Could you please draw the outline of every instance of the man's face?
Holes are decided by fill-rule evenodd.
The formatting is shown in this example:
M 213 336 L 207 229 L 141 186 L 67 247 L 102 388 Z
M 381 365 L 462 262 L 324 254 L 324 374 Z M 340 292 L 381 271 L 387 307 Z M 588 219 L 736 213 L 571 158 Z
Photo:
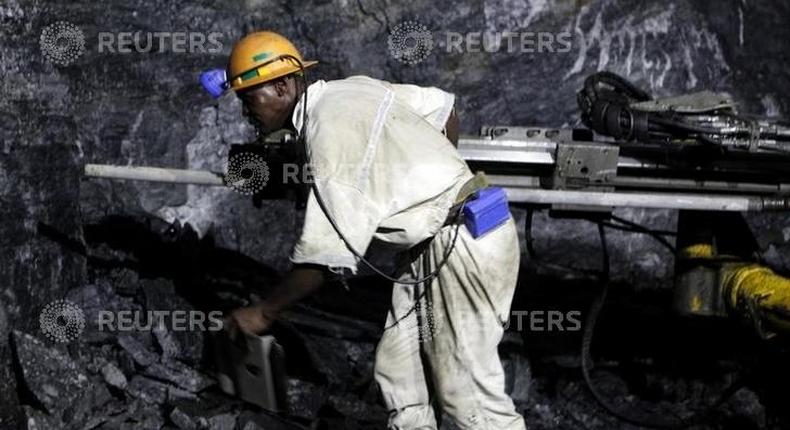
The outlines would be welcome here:
M 258 127 L 261 132 L 267 134 L 290 125 L 295 100 L 296 91 L 293 79 L 287 78 L 277 80 L 239 91 L 237 95 L 243 104 L 243 115 L 247 117 L 250 122 Z

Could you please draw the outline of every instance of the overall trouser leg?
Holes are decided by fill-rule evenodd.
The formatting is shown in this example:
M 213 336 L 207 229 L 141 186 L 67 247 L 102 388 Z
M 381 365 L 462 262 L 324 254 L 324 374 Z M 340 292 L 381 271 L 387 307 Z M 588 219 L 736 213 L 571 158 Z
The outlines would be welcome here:
M 390 414 L 388 425 L 389 430 L 437 430 L 437 423 L 432 405 L 421 356 L 420 340 L 422 331 L 418 319 L 418 292 L 413 285 L 394 284 L 393 288 L 391 309 L 388 315 L 384 332 L 376 350 L 374 374 L 383 396 L 384 402 Z M 414 278 L 410 274 L 403 277 L 409 279 Z
M 426 359 L 424 364 L 430 373 L 439 405 L 463 429 L 496 430 L 525 430 L 525 424 L 505 390 L 505 377 L 497 348 L 504 331 L 504 325 L 508 319 L 518 276 L 520 254 L 515 226 L 512 218 L 504 225 L 478 239 L 471 238 L 466 228 L 461 227 L 453 250 L 447 262 L 427 290 L 427 305 L 421 308 L 422 320 L 430 322 L 432 336 L 426 336 L 421 344 Z M 455 226 L 447 226 L 434 238 L 421 265 L 420 276 L 433 271 L 437 263 L 441 261 L 452 241 Z
M 526 426 L 505 391 L 504 372 L 497 351 L 508 318 L 517 280 L 520 254 L 515 226 L 511 218 L 506 224 L 478 239 L 472 238 L 464 227 L 460 227 L 453 251 L 437 277 L 423 285 L 394 285 L 392 305 L 382 338 L 377 348 L 375 375 L 390 414 L 389 429 L 437 429 L 437 421 L 432 401 L 451 417 L 461 429 L 498 430 L 523 430 Z M 437 263 L 442 261 L 455 235 L 456 226 L 447 226 L 440 231 L 423 253 L 412 262 L 413 273 L 404 275 L 403 279 L 418 279 L 434 271 Z

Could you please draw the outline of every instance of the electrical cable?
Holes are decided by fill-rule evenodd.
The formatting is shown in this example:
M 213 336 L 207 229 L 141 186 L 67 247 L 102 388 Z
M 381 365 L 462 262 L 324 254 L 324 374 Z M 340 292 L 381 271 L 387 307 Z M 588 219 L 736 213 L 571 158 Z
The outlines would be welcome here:
M 651 95 L 620 76 L 609 72 L 598 72 L 586 78 L 582 89 L 577 95 L 577 103 L 581 111 L 581 120 L 588 127 L 599 133 L 613 137 L 617 139 L 660 142 L 666 143 L 674 138 L 689 136 L 711 145 L 722 145 L 716 138 L 724 138 L 722 130 L 698 125 L 687 122 L 673 112 L 655 112 L 634 107 L 634 103 L 652 100 Z
M 457 220 L 463 208 L 463 204 L 454 217 L 456 226 L 454 236 L 450 246 L 446 250 L 442 260 L 436 267 L 434 271 L 417 280 L 401 280 L 385 273 L 370 262 L 359 252 L 352 246 L 329 213 L 327 208 L 317 189 L 317 185 L 313 183 L 314 194 L 319 205 L 326 214 L 328 220 L 345 244 L 351 253 L 373 271 L 384 278 L 395 283 L 407 285 L 414 285 L 421 284 L 436 277 L 449 259 L 450 255 L 454 249 L 461 225 Z
M 602 224 L 610 229 L 633 233 L 648 234 L 642 230 L 637 228 L 633 228 L 625 225 L 618 224 L 613 222 L 601 221 L 601 225 Z M 653 230 L 654 233 L 664 236 L 673 236 L 676 234 L 672 232 L 666 232 L 658 230 Z
M 605 232 L 605 227 L 611 227 L 603 222 L 587 219 L 597 224 L 602 248 L 602 268 L 600 272 L 601 291 L 591 306 L 586 319 L 582 340 L 581 356 L 582 370 L 585 383 L 595 399 L 604 409 L 619 419 L 632 424 L 652 428 L 678 429 L 690 426 L 709 414 L 723 403 L 743 385 L 739 381 L 733 382 L 720 396 L 718 400 L 706 409 L 695 413 L 688 418 L 671 420 L 659 419 L 655 417 L 635 416 L 621 410 L 610 403 L 594 384 L 591 377 L 592 364 L 591 349 L 596 325 L 609 291 L 610 265 L 610 259 Z M 629 228 L 632 232 L 649 234 L 671 249 L 675 248 L 665 240 L 661 235 L 674 235 L 675 233 L 666 231 L 652 230 L 631 221 L 612 215 L 612 219 L 625 225 L 626 227 L 611 224 L 614 228 L 623 229 Z M 525 236 L 527 251 L 533 260 L 538 260 L 534 247 L 534 239 L 531 233 L 533 210 L 527 209 Z
M 662 418 L 655 415 L 648 416 L 644 414 L 636 416 L 615 406 L 601 393 L 593 382 L 591 377 L 592 363 L 591 349 L 596 325 L 608 295 L 610 283 L 610 258 L 605 230 L 606 226 L 602 222 L 597 222 L 602 254 L 602 265 L 600 276 L 601 290 L 591 305 L 586 319 L 582 337 L 581 354 L 581 368 L 584 381 L 597 403 L 614 416 L 623 421 L 631 424 L 650 428 L 667 429 L 683 429 L 695 424 L 711 413 L 742 387 L 742 380 L 737 380 L 721 393 L 717 401 L 701 411 L 694 412 L 690 417 L 670 419 Z M 611 217 L 632 224 L 639 225 L 615 216 Z M 661 237 L 657 235 L 653 237 Z
M 429 289 L 425 287 L 423 282 L 423 288 L 421 292 L 415 300 L 415 304 L 410 307 L 408 311 L 398 318 L 396 318 L 394 322 L 389 325 L 384 327 L 384 331 L 388 330 L 396 326 L 403 320 L 416 310 L 420 302 L 426 295 Z M 453 251 L 458 236 L 459 230 L 461 226 L 458 224 L 455 229 L 454 235 L 444 259 L 442 262 L 442 264 L 446 261 L 449 256 L 449 252 Z M 434 272 L 438 274 L 439 266 Z M 432 276 L 429 280 L 433 280 Z M 431 283 L 427 286 L 430 287 Z
M 648 234 L 661 244 L 668 248 L 673 254 L 677 253 L 676 247 L 670 243 L 667 239 L 662 236 L 667 235 L 676 235 L 675 233 L 652 230 L 639 224 L 611 214 L 611 219 L 619 223 L 630 227 L 639 233 Z
M 544 261 L 542 259 L 537 253 L 534 247 L 534 237 L 532 233 L 533 219 L 534 209 L 527 209 L 525 224 L 525 244 L 528 255 L 534 264 L 546 267 L 555 270 L 574 273 L 579 273 L 588 275 L 598 273 L 594 270 L 584 269 L 578 269 Z
M 600 277 L 601 290 L 591 305 L 585 323 L 585 327 L 582 338 L 581 355 L 581 368 L 583 377 L 589 390 L 598 403 L 606 410 L 619 419 L 634 425 L 657 428 L 676 428 L 673 422 L 654 421 L 650 422 L 642 417 L 635 417 L 623 411 L 611 404 L 592 381 L 591 372 L 592 366 L 591 349 L 595 326 L 609 292 L 610 260 L 604 225 L 597 223 L 598 231 L 601 244 L 602 262 Z
M 686 123 L 685 121 L 664 118 L 657 115 L 650 115 L 650 121 L 663 126 L 679 129 L 688 132 L 718 135 L 722 134 L 720 130 L 707 128 Z
M 455 247 L 461 226 L 459 222 L 460 216 L 463 212 L 465 202 L 462 202 L 453 217 L 453 222 L 456 226 L 453 238 L 442 259 L 433 272 L 417 280 L 401 280 L 387 274 L 371 263 L 359 252 L 354 248 L 339 227 L 329 211 L 322 197 L 314 180 L 311 185 L 317 203 L 338 235 L 352 254 L 364 264 L 376 273 L 386 279 L 397 284 L 412 285 L 422 284 L 435 278 L 446 263 Z M 302 81 L 302 121 L 296 143 L 300 148 L 299 153 L 305 165 L 309 162 L 306 149 L 306 133 L 308 120 L 307 109 L 307 80 L 303 65 L 300 59 L 290 55 L 282 55 L 280 59 L 291 59 L 298 64 Z M 414 305 L 402 316 L 396 319 L 394 323 L 383 329 L 387 330 L 395 326 L 414 311 L 422 298 L 426 295 L 428 288 L 424 288 L 417 298 Z
M 636 229 L 642 231 L 646 230 L 658 235 L 665 236 L 677 236 L 677 232 L 669 230 L 665 230 L 651 229 L 635 222 L 626 219 L 612 214 L 609 217 L 619 223 L 624 224 L 628 226 Z

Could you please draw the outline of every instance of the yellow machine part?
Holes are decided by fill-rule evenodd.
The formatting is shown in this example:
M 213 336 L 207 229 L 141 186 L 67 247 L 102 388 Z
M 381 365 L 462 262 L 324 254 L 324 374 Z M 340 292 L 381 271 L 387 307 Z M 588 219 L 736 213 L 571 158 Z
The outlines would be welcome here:
M 715 250 L 712 244 L 704 243 L 699 243 L 697 244 L 691 245 L 684 248 L 679 252 L 679 258 L 690 259 L 712 259 L 715 255 Z
M 695 243 L 682 248 L 677 252 L 674 301 L 673 306 L 677 312 L 684 315 L 707 316 L 726 316 L 728 312 L 721 296 L 721 288 L 719 280 L 719 268 L 705 263 L 714 261 L 717 253 L 715 247 L 709 243 Z
M 721 276 L 724 297 L 728 305 L 732 309 L 745 314 L 744 316 L 751 319 L 760 318 L 760 323 L 765 324 L 771 329 L 790 333 L 790 280 L 775 273 L 770 269 L 757 264 L 729 264 L 722 267 Z

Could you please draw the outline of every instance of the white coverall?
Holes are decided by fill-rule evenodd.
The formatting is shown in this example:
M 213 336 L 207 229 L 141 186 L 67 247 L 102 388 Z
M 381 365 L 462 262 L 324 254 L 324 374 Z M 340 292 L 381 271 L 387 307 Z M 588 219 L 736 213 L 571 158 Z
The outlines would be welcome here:
M 374 239 L 403 250 L 401 280 L 418 279 L 431 272 L 443 258 L 458 228 L 458 237 L 449 259 L 430 285 L 395 284 L 385 330 L 376 352 L 375 376 L 390 414 L 389 429 L 436 429 L 442 409 L 463 429 L 507 430 L 525 428 L 524 422 L 506 393 L 504 375 L 497 351 L 509 313 L 516 282 L 520 255 L 513 219 L 486 235 L 474 240 L 465 227 L 444 223 L 461 186 L 474 175 L 441 131 L 454 105 L 454 96 L 439 89 L 393 84 L 362 76 L 356 76 L 341 80 L 310 84 L 307 94 L 306 148 L 319 192 L 332 217 L 355 250 L 363 253 Z M 294 263 L 311 263 L 356 273 L 358 261 L 330 224 L 311 191 L 308 200 L 303 231 L 291 258 Z M 302 98 L 295 108 L 293 122 L 298 131 L 302 127 Z

